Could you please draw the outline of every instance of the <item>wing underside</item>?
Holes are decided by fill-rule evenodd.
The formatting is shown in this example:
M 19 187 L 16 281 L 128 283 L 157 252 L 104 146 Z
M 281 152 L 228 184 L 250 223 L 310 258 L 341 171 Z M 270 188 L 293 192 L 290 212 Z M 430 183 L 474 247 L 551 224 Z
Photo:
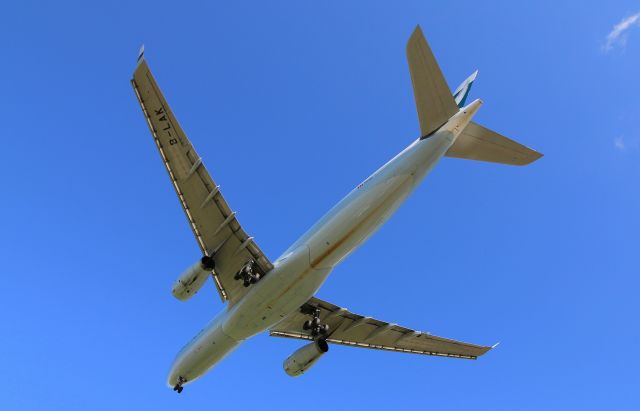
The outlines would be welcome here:
M 345 309 L 313 297 L 306 305 L 319 308 L 321 313 L 321 322 L 329 325 L 330 329 L 327 341 L 335 344 L 417 354 L 466 359 L 475 359 L 490 350 L 491 346 L 480 346 L 435 336 L 428 333 L 418 331 L 352 313 Z M 311 340 L 313 336 L 302 328 L 302 323 L 311 317 L 300 310 L 293 313 L 286 317 L 270 331 L 270 336 L 284 337 Z
M 154 140 L 197 242 L 203 254 L 214 257 L 216 267 L 212 275 L 215 284 L 222 300 L 238 300 L 248 291 L 240 282 L 233 279 L 234 275 L 249 261 L 253 260 L 263 275 L 274 267 L 255 242 L 241 227 L 234 213 L 222 195 L 220 188 L 212 179 L 199 156 L 181 127 L 160 90 L 143 56 L 141 54 L 131 82 Z

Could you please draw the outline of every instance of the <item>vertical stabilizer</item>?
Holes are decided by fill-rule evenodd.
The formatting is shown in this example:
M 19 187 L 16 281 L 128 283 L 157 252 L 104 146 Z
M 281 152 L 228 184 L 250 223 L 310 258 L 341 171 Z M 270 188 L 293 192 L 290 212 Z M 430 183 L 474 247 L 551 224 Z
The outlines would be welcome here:
M 407 56 L 413 87 L 422 136 L 427 136 L 448 121 L 451 116 L 458 112 L 458 107 L 444 78 L 436 60 L 419 26 L 417 26 L 407 44 Z

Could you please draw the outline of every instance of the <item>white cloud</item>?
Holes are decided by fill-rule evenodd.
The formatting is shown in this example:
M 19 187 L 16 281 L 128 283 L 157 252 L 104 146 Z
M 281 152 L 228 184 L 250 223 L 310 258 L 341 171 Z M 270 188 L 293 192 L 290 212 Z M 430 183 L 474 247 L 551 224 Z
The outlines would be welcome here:
M 640 23 L 640 12 L 627 17 L 626 17 L 616 24 L 606 38 L 606 42 L 603 48 L 605 53 L 609 51 L 613 48 L 615 44 L 619 44 L 623 47 L 626 45 L 627 35 L 626 31 L 633 26 Z
M 640 148 L 640 136 L 620 136 L 613 139 L 613 145 L 615 149 L 619 151 L 632 152 L 637 152 Z

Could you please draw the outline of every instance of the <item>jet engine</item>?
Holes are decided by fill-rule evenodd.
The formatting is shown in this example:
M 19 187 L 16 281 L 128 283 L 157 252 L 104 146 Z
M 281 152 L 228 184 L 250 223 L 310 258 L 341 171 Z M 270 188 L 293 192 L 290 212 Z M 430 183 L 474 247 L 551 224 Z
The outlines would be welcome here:
M 321 356 L 328 351 L 329 347 L 325 339 L 319 339 L 304 346 L 296 351 L 284 361 L 283 366 L 286 373 L 290 376 L 295 377 L 301 375 L 314 365 Z
M 212 257 L 205 256 L 181 274 L 180 276 L 174 285 L 172 292 L 173 296 L 179 300 L 185 301 L 191 298 L 203 285 L 214 268 L 214 261 Z

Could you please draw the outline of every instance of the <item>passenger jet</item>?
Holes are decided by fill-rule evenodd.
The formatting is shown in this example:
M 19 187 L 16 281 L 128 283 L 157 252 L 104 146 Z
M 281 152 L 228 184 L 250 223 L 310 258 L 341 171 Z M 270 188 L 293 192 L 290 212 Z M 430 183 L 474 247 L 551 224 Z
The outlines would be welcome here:
M 178 353 L 168 375 L 168 385 L 180 394 L 185 385 L 199 378 L 247 339 L 266 330 L 273 336 L 305 340 L 309 342 L 285 360 L 284 369 L 290 377 L 303 374 L 334 344 L 444 357 L 475 359 L 494 347 L 470 344 L 436 336 L 354 313 L 313 296 L 335 267 L 382 226 L 444 156 L 516 165 L 528 164 L 540 158 L 541 154 L 472 121 L 482 102 L 479 98 L 466 105 L 466 100 L 477 73 L 473 73 L 452 94 L 419 25 L 409 39 L 406 50 L 421 132 L 419 137 L 355 188 L 273 262 L 262 251 L 253 237 L 247 234 L 181 127 L 160 90 L 141 51 L 131 82 L 147 123 L 201 252 L 202 256 L 175 281 L 172 293 L 179 300 L 189 300 L 211 278 L 223 302 L 228 301 L 223 311 Z

